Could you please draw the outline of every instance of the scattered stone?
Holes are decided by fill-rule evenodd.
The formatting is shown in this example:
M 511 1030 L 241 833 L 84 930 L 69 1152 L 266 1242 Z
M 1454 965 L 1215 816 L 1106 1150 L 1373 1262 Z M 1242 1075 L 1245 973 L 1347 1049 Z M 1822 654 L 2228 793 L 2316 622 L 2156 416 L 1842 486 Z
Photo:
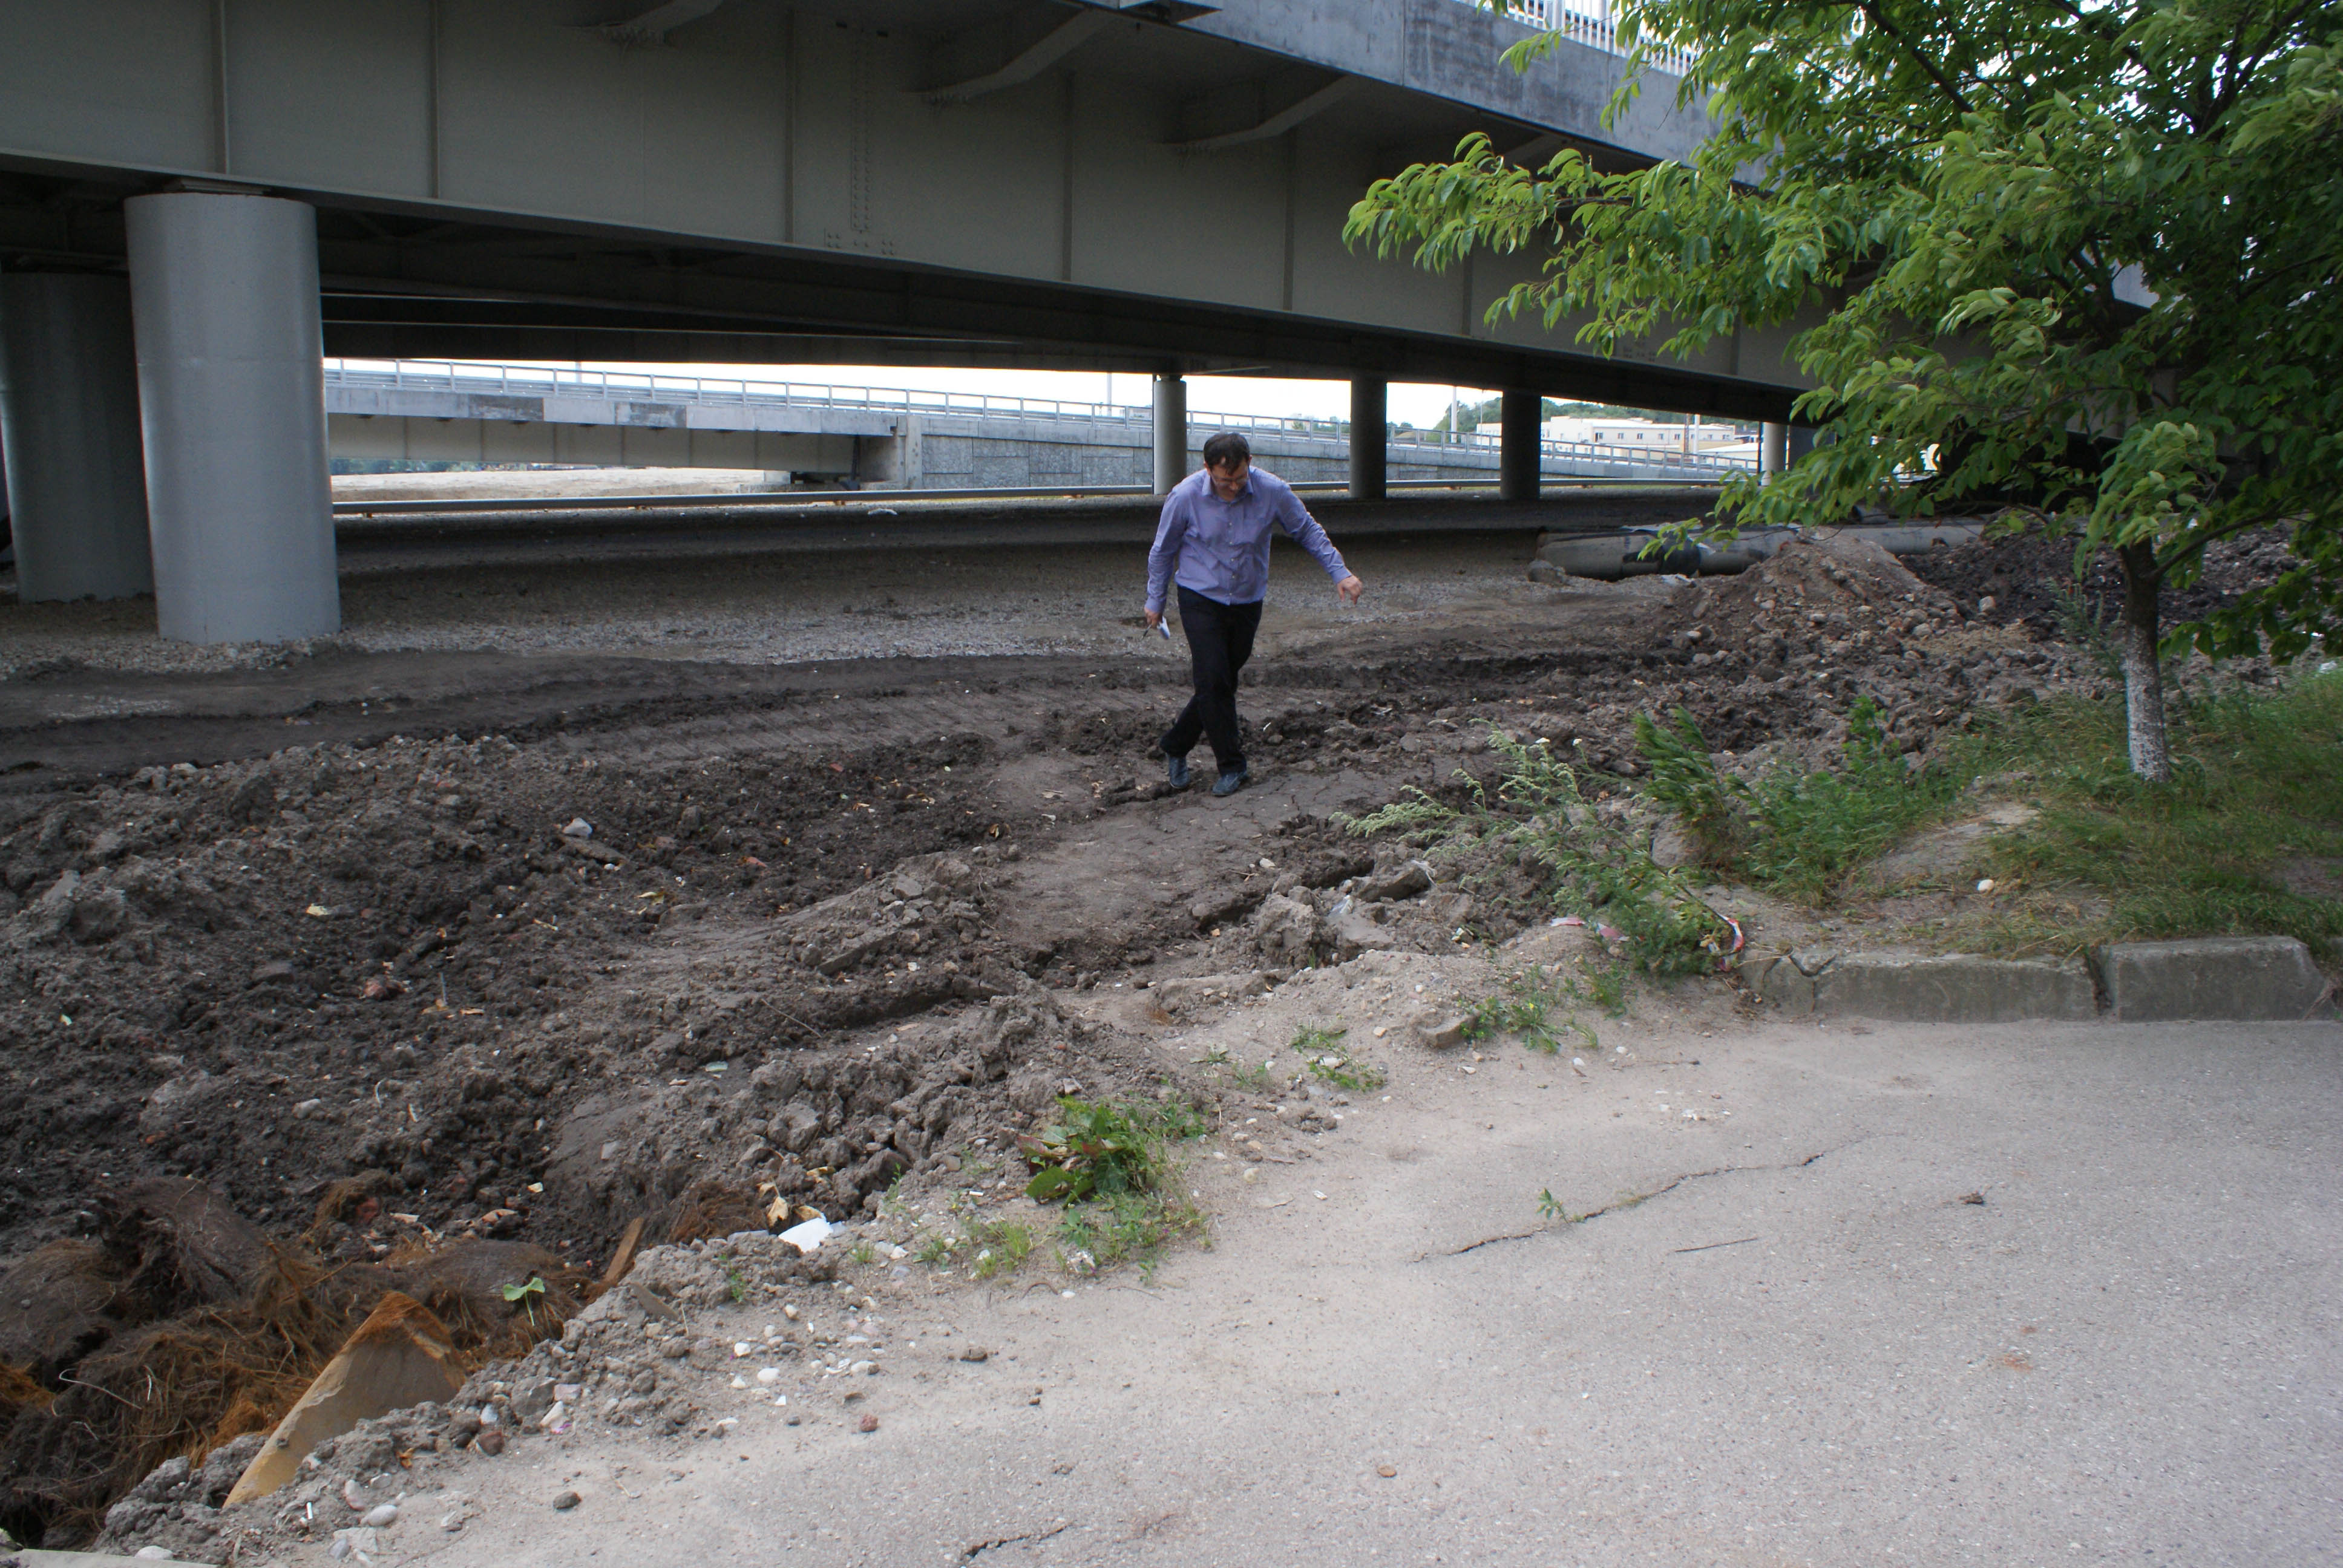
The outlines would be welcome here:
M 1471 1021 L 1465 1014 L 1453 1012 L 1425 1011 L 1418 1014 L 1411 1022 L 1411 1030 L 1418 1043 L 1431 1050 L 1449 1050 L 1463 1044 Z
M 980 1363 L 988 1361 L 991 1353 L 988 1348 L 980 1345 L 970 1344 L 962 1348 L 957 1358 L 963 1362 Z
M 558 1493 L 551 1501 L 551 1506 L 554 1510 L 566 1512 L 577 1508 L 582 1501 L 580 1494 L 574 1490 Z
M 1433 884 L 1429 869 L 1422 861 L 1410 861 L 1389 871 L 1373 874 L 1362 879 L 1353 890 L 1353 896 L 1363 902 L 1382 902 L 1405 900 L 1429 890 Z
M 396 1504 L 386 1503 L 368 1509 L 361 1517 L 361 1524 L 370 1527 L 385 1527 L 396 1523 L 399 1516 L 399 1511 Z
M 867 1413 L 860 1417 L 858 1426 L 859 1431 L 865 1433 L 876 1432 L 880 1426 L 880 1422 L 874 1414 Z

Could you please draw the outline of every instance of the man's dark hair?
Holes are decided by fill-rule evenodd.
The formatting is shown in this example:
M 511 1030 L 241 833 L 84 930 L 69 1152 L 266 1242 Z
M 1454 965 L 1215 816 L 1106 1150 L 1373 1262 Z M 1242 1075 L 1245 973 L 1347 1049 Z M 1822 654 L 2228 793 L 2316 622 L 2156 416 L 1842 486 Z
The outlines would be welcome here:
M 1214 468 L 1226 468 L 1240 461 L 1250 461 L 1250 448 L 1246 438 L 1240 433 L 1224 431 L 1213 435 L 1205 441 L 1202 449 L 1205 466 Z

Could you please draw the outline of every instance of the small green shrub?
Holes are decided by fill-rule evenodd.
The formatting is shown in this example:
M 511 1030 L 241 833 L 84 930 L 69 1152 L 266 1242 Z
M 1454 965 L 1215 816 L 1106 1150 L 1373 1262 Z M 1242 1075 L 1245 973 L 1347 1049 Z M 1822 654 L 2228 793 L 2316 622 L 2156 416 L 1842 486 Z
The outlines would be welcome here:
M 1058 1121 L 1017 1140 L 1019 1150 L 1037 1172 L 1025 1188 L 1035 1200 L 1075 1199 L 1151 1190 L 1168 1169 L 1170 1142 L 1202 1135 L 1205 1126 L 1185 1102 L 1134 1101 L 1091 1102 L 1061 1096 Z

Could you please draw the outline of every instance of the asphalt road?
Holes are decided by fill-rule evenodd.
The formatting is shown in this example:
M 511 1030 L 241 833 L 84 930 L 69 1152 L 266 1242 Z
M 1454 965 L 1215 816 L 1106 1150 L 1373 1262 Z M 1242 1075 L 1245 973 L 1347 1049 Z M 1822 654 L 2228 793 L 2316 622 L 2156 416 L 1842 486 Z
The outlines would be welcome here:
M 1632 1066 L 1496 1053 L 1474 1071 L 1419 1055 L 1312 1160 L 1239 1183 L 1232 1165 L 1204 1161 L 1219 1242 L 1157 1276 L 910 1307 L 892 1332 L 915 1343 L 929 1315 L 996 1349 L 981 1368 L 896 1345 L 868 1435 L 836 1419 L 793 1427 L 753 1399 L 729 1442 L 536 1444 L 473 1473 L 482 1514 L 459 1536 L 400 1542 L 400 1556 L 480 1565 L 802 1563 L 1296 1564 L 2310 1564 L 2343 1557 L 2343 1347 L 2338 1346 L 2343 1036 L 2335 1026 L 1751 1027 L 1713 1016 L 1610 1032 Z M 1575 1224 L 1540 1217 L 1542 1190 L 1572 1212 L 1607 1210 Z M 547 1506 L 561 1486 L 585 1496 L 572 1513 Z

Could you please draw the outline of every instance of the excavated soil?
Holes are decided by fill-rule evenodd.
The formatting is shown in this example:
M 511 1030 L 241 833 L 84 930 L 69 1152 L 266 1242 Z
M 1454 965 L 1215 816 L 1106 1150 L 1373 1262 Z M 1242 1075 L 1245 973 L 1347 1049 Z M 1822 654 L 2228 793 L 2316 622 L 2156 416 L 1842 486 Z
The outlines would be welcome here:
M 65 1441 L 75 1375 L 200 1312 L 248 1311 L 268 1278 L 388 1277 L 491 1244 L 528 1249 L 478 1266 L 569 1286 L 597 1274 L 633 1221 L 647 1244 L 760 1229 L 772 1215 L 869 1216 L 888 1191 L 950 1182 L 972 1148 L 1003 1148 L 1067 1095 L 1215 1094 L 1159 1040 L 1196 977 L 1271 977 L 1373 951 L 1508 939 L 1553 912 L 1531 868 L 1482 867 L 1470 886 L 1435 886 L 1330 820 L 1419 786 L 1453 795 L 1492 772 L 1488 729 L 1568 746 L 1594 773 L 1634 774 L 1632 717 L 1685 707 L 1721 751 L 1814 750 L 1842 736 L 1848 705 L 1871 695 L 1913 751 L 1983 705 L 2099 686 L 2098 665 L 2038 617 L 1977 616 L 1976 586 L 2009 578 L 2007 546 L 1945 553 L 1921 579 L 1874 548 L 1797 545 L 1747 576 L 1684 585 L 1491 582 L 1413 618 L 1267 636 L 1242 697 L 1255 784 L 1227 800 L 1167 789 L 1151 745 L 1184 694 L 1179 661 L 1003 656 L 757 666 L 566 656 L 334 653 L 261 670 L 143 676 L 35 666 L 0 686 L 0 946 L 1 1254 L 18 1325 L 0 1344 L 0 1526 L 55 1545 L 82 1539 L 144 1469 Z M 214 1506 L 232 1474 L 204 1454 L 274 1420 L 264 1387 L 250 1411 L 173 1430 L 167 1444 L 194 1462 L 130 1503 Z M 225 1214 L 226 1252 L 156 1243 L 157 1196 L 195 1190 Z M 314 1339 L 371 1304 L 356 1287 L 326 1302 Z M 478 1308 L 475 1345 L 514 1332 L 511 1309 Z M 1145 989 L 1145 1005 L 1089 1007 L 1091 994 Z

